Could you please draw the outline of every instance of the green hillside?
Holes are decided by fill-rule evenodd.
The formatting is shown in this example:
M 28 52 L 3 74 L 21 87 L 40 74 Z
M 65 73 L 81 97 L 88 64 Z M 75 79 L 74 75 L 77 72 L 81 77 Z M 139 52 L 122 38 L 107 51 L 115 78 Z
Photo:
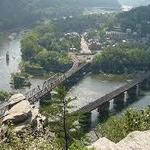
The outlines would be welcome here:
M 13 28 L 17 26 L 28 24 L 42 18 L 53 17 L 59 17 L 69 15 L 77 15 L 82 12 L 83 8 L 90 7 L 107 7 L 120 8 L 120 5 L 117 0 L 70 0 L 1 0 L 0 3 L 0 29 L 4 29 Z
M 134 31 L 136 31 L 140 29 L 142 33 L 142 34 L 146 34 L 149 33 L 150 35 L 150 5 L 148 6 L 144 6 L 136 8 L 128 12 L 125 12 L 118 15 L 118 23 L 119 21 L 123 30 L 124 30 L 128 28 L 130 28 Z

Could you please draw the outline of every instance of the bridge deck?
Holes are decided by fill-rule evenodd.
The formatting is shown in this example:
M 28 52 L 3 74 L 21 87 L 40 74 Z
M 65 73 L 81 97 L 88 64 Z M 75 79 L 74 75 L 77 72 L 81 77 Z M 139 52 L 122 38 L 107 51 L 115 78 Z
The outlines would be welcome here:
M 83 113 L 87 113 L 90 112 L 94 110 L 104 103 L 109 101 L 113 99 L 122 93 L 130 89 L 138 84 L 142 82 L 148 78 L 150 77 L 150 73 L 148 73 L 134 80 L 119 88 L 113 91 L 108 94 L 107 94 L 100 98 L 79 109 L 78 111 L 77 109 L 77 112 L 85 114 Z

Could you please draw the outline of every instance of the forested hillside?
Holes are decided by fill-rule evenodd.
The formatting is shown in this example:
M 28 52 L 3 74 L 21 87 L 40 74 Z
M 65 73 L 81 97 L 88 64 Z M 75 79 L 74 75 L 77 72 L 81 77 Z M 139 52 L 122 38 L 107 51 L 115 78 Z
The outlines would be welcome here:
M 150 33 L 150 14 L 149 16 L 150 12 L 150 5 L 148 6 L 144 6 L 136 8 L 128 12 L 125 12 L 118 15 L 118 23 L 119 21 L 123 30 L 124 28 L 124 30 L 128 28 L 130 28 L 134 31 L 139 31 L 143 34 L 147 34 Z
M 43 4 L 47 4 L 47 7 L 50 3 L 50 5 L 54 6 L 58 5 L 56 6 L 60 6 L 75 7 L 115 7 L 115 8 L 120 6 L 117 0 L 91 0 L 93 1 L 89 0 L 81 0 L 83 1 L 79 0 L 39 0 L 40 3 L 43 2 Z
M 3 0 L 1 1 L 0 2 L 0 29 L 5 29 L 12 28 L 25 24 L 27 24 L 36 20 L 40 17 L 37 8 L 33 5 L 32 4 L 32 0 Z
M 10 28 L 14 28 L 14 27 L 32 23 L 33 22 L 37 21 L 37 20 L 49 17 L 60 17 L 68 15 L 76 15 L 80 13 L 82 13 L 83 8 L 90 7 L 110 7 L 119 8 L 120 6 L 117 0 L 91 0 L 43 0 L 1 0 L 0 3 L 0 28 L 1 30 Z

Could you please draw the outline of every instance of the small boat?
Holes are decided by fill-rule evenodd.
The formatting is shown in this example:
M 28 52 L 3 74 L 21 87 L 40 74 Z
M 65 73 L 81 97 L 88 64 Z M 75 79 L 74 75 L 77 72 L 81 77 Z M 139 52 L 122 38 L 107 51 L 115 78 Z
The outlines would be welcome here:
M 9 52 L 7 50 L 6 56 L 6 60 L 8 63 L 9 59 Z

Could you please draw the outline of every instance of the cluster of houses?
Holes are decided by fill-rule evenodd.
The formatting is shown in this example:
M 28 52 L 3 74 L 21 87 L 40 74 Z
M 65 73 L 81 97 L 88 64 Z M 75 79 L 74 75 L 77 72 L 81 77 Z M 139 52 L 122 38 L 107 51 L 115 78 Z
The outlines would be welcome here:
M 115 47 L 121 44 L 122 43 L 142 44 L 149 44 L 150 40 L 150 34 L 147 34 L 143 36 L 141 33 L 141 26 L 139 25 L 137 25 L 137 29 L 138 30 L 134 31 L 128 27 L 125 32 L 122 32 L 120 28 L 121 27 L 113 27 L 112 30 L 108 31 L 107 30 L 103 36 L 93 36 L 92 38 L 88 38 L 88 32 L 85 32 L 83 35 L 85 38 L 88 44 L 89 49 L 94 52 L 103 50 L 104 49 L 111 46 L 111 47 Z M 76 32 L 71 32 L 73 33 L 67 33 L 66 32 L 65 37 L 81 37 L 81 35 L 80 34 Z M 75 52 L 77 48 L 71 47 L 70 50 L 71 51 Z
M 124 32 L 123 33 L 119 27 L 115 27 L 110 31 L 106 31 L 105 35 L 103 37 L 97 36 L 93 37 L 89 39 L 89 38 L 86 38 L 87 40 L 89 48 L 92 51 L 97 51 L 105 49 L 103 48 L 111 47 L 109 46 L 115 47 L 122 43 L 126 43 L 139 44 L 148 44 L 150 41 L 150 34 L 147 34 L 143 36 L 142 34 L 141 36 L 141 31 L 139 30 L 136 31 L 138 32 L 132 31 L 133 30 L 129 28 Z M 85 36 L 87 37 L 87 33 L 85 33 Z

